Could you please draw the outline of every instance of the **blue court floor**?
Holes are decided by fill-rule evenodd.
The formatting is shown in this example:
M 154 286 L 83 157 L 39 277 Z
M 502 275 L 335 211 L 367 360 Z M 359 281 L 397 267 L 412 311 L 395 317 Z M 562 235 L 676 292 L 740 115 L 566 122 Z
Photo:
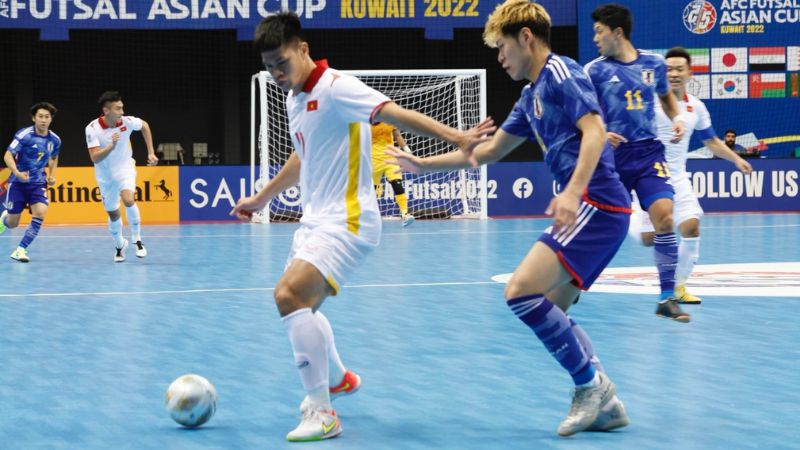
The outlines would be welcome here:
M 421 221 L 404 230 L 397 221 L 385 222 L 383 244 L 348 282 L 341 295 L 322 305 L 335 330 L 338 349 L 346 365 L 363 376 L 362 391 L 335 403 L 345 431 L 339 438 L 320 443 L 288 444 L 283 438 L 299 421 L 298 405 L 304 395 L 286 334 L 272 301 L 272 289 L 280 276 L 296 225 L 196 225 L 144 227 L 143 236 L 151 255 L 139 261 L 130 250 L 126 263 L 113 264 L 113 244 L 105 227 L 45 228 L 30 250 L 31 264 L 20 264 L 8 258 L 24 230 L 18 229 L 0 236 L 0 265 L 4 274 L 0 299 L 0 449 L 268 449 L 293 448 L 360 449 L 771 449 L 800 448 L 800 268 L 800 215 L 736 215 L 704 217 L 700 265 L 719 265 L 695 285 L 734 289 L 704 297 L 703 305 L 687 307 L 694 320 L 687 325 L 655 317 L 655 293 L 588 292 L 570 313 L 588 332 L 629 413 L 632 425 L 613 433 L 582 433 L 566 439 L 556 436 L 556 428 L 569 409 L 571 381 L 534 336 L 503 304 L 503 284 L 492 281 L 493 276 L 512 272 L 549 220 Z M 219 402 L 216 416 L 200 430 L 184 430 L 171 421 L 163 406 L 163 393 L 174 378 L 185 373 L 201 373 L 217 387 Z M 616 268 L 651 266 L 653 252 L 628 240 L 610 266 Z M 762 269 L 760 263 L 780 262 L 779 269 Z M 736 294 L 739 283 L 751 289 L 747 295 Z

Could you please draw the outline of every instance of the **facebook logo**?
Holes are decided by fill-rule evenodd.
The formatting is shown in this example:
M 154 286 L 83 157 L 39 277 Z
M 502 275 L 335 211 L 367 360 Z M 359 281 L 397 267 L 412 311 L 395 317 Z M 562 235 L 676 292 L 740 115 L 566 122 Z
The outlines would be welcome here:
M 517 198 L 524 199 L 529 198 L 533 193 L 533 183 L 528 179 L 523 177 L 515 180 L 512 187 L 512 191 Z

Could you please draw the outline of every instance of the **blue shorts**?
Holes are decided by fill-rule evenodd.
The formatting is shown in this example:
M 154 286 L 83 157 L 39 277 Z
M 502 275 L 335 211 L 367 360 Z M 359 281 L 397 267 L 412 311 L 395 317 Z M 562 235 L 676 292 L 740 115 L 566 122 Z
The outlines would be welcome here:
M 593 283 L 612 259 L 625 239 L 630 221 L 630 214 L 625 212 L 618 212 L 603 210 L 597 206 L 582 201 L 578 211 L 578 219 L 574 225 L 565 229 L 553 230 L 552 226 L 547 228 L 538 240 L 552 249 L 556 254 L 564 267 L 573 277 L 573 284 L 582 290 L 588 290 Z
M 669 182 L 670 175 L 665 158 L 665 153 L 664 145 L 657 139 L 621 144 L 614 150 L 615 166 L 621 180 L 628 191 L 635 191 L 643 210 L 647 210 L 657 200 L 663 198 L 673 199 L 674 191 Z
M 21 183 L 17 181 L 9 183 L 5 204 L 4 204 L 9 214 L 19 214 L 27 207 L 39 203 L 49 204 L 47 196 L 47 188 L 46 183 Z

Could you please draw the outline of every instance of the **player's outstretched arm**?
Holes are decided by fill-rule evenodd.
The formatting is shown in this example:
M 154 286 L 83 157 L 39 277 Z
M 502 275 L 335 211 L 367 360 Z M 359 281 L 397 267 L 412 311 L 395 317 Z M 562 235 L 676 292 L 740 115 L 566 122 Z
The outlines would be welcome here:
M 386 153 L 405 171 L 415 173 L 421 173 L 435 171 L 455 170 L 473 166 L 472 158 L 480 165 L 498 161 L 524 142 L 526 138 L 507 133 L 500 128 L 490 140 L 477 146 L 471 156 L 462 151 L 454 151 L 441 155 L 424 158 L 420 158 L 405 152 L 396 147 L 390 146 Z
M 716 156 L 734 163 L 738 170 L 746 174 L 750 174 L 752 171 L 752 167 L 750 163 L 745 160 L 739 155 L 728 147 L 724 142 L 717 137 L 715 137 L 703 141 L 704 145 Z
M 155 153 L 153 142 L 153 138 L 151 129 L 146 121 L 142 120 L 142 135 L 145 141 L 147 149 L 148 155 L 147 165 L 154 166 L 158 164 L 158 159 Z
M 301 164 L 294 151 L 282 169 L 278 173 L 265 187 L 253 196 L 244 197 L 240 199 L 230 213 L 230 215 L 244 221 L 249 221 L 253 213 L 262 210 L 273 197 L 298 183 Z
M 401 107 L 393 102 L 388 102 L 375 114 L 373 121 L 387 122 L 397 127 L 420 135 L 438 138 L 456 146 L 471 158 L 474 166 L 478 166 L 472 157 L 472 153 L 476 146 L 491 139 L 491 136 L 497 128 L 490 117 L 485 119 L 473 128 L 463 131 L 445 125 L 421 113 Z

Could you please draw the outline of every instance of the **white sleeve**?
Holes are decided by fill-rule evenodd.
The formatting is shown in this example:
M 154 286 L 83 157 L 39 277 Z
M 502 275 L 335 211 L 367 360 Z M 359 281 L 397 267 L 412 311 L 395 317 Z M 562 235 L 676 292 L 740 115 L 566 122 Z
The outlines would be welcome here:
M 87 147 L 89 148 L 100 147 L 99 137 L 92 126 L 90 125 L 85 128 Z
M 706 130 L 712 126 L 710 115 L 705 105 L 699 100 L 696 104 L 696 112 L 698 120 L 694 130 Z
M 123 122 L 127 125 L 133 130 L 138 131 L 142 129 L 142 119 L 132 116 L 123 116 Z
M 371 123 L 372 117 L 381 105 L 391 101 L 387 96 L 368 86 L 353 76 L 346 75 L 342 75 L 333 82 L 331 90 L 333 100 L 337 107 L 338 112 L 344 119 L 347 123 L 356 122 L 364 122 Z

